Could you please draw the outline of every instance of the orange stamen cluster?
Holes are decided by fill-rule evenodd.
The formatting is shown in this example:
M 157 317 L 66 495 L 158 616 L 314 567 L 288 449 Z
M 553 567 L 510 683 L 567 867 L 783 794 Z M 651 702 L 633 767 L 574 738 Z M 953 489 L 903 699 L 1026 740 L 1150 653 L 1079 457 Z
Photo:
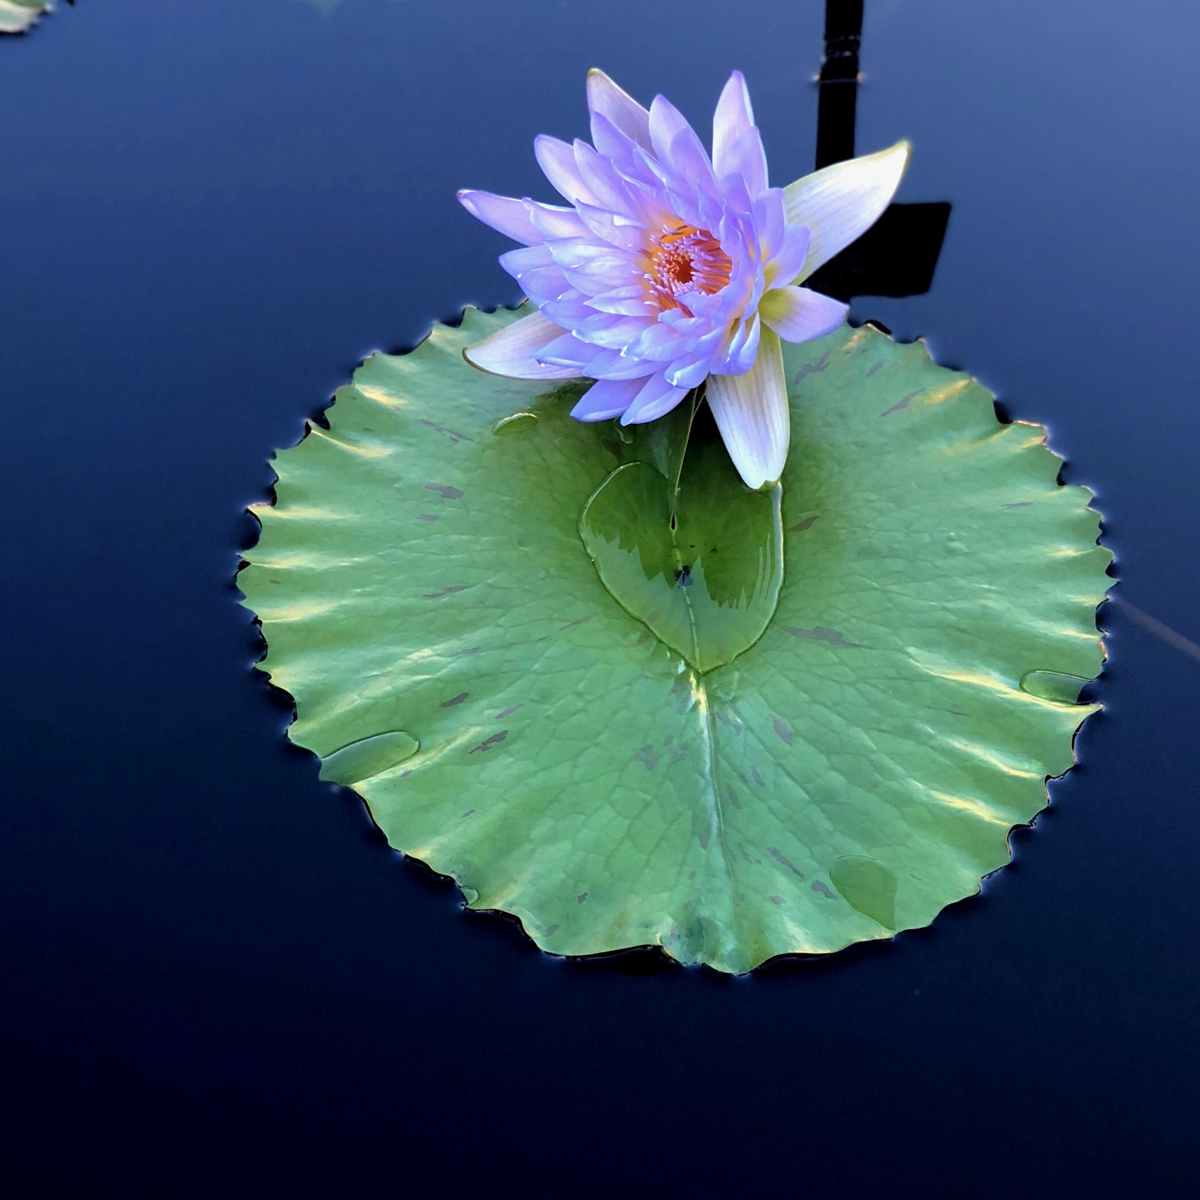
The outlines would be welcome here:
M 688 316 L 694 315 L 678 298 L 680 292 L 692 287 L 711 295 L 726 286 L 731 280 L 732 262 L 709 231 L 682 224 L 651 237 L 647 250 L 648 265 L 647 276 L 651 292 L 661 309 L 676 308 Z

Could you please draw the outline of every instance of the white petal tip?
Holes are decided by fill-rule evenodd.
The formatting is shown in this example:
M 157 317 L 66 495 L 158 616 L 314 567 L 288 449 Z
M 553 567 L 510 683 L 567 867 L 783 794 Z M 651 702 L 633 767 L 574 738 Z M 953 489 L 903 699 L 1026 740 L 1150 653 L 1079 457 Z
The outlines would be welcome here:
M 887 153 L 902 156 L 906 168 L 911 157 L 913 149 L 912 143 L 907 139 L 902 139 L 888 149 Z
M 733 463 L 746 486 L 756 491 L 773 485 L 782 475 L 788 452 L 790 419 L 781 348 L 778 336 L 766 328 L 762 333 L 759 351 L 751 371 L 741 376 L 710 376 L 707 391 L 708 402 Z
M 462 352 L 462 356 L 465 362 L 473 368 L 487 374 L 493 374 L 475 361 L 471 356 L 471 352 L 475 347 L 471 346 L 463 348 Z

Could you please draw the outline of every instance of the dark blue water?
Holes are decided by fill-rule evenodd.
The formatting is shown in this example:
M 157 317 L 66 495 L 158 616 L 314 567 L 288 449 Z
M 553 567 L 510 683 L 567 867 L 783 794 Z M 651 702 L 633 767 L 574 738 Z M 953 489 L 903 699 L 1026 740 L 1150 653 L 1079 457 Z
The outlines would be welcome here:
M 815 965 L 781 962 L 735 982 L 637 955 L 594 965 L 545 958 L 506 920 L 460 914 L 457 891 L 388 851 L 352 795 L 318 781 L 315 760 L 283 742 L 288 710 L 251 671 L 257 643 L 231 583 L 239 548 L 255 535 L 242 510 L 267 492 L 271 450 L 291 443 L 366 351 L 414 344 L 432 319 L 517 298 L 494 259 L 504 243 L 457 208 L 453 190 L 468 185 L 549 198 L 529 150 L 535 132 L 584 133 L 583 71 L 599 64 L 645 100 L 659 89 L 701 121 L 732 66 L 747 72 L 777 182 L 807 172 L 814 157 L 822 4 L 623 1 L 347 0 L 326 14 L 302 0 L 82 0 L 0 47 L 0 483 L 4 536 L 0 934 L 7 1191 L 32 1196 L 60 1185 L 175 1196 L 432 1190 L 451 1195 L 676 1196 L 704 1186 L 869 1197 L 1195 1194 L 1200 970 L 1199 661 L 1108 603 L 1111 659 L 1073 771 L 1034 830 L 1014 835 L 1016 863 L 924 931 Z M 1068 480 L 1095 488 L 1126 602 L 1198 642 L 1200 224 L 1200 8 L 1183 0 L 867 1 L 856 139 L 861 152 L 910 136 L 917 150 L 901 199 L 954 205 L 931 292 L 920 297 L 855 300 L 855 309 L 980 376 L 1015 416 L 1048 423 Z

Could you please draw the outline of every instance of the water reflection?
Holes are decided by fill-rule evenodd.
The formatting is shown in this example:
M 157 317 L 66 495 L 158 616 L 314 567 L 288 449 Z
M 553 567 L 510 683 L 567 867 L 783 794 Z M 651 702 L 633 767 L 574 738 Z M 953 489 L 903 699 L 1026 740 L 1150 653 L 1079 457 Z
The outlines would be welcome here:
M 866 295 L 903 297 L 929 291 L 952 207 L 947 201 L 915 204 L 892 204 L 873 227 L 812 276 L 812 288 L 843 300 Z M 861 79 L 859 67 L 864 0 L 826 0 L 825 55 L 817 81 L 819 89 L 816 164 L 817 169 L 854 157 L 857 91 Z

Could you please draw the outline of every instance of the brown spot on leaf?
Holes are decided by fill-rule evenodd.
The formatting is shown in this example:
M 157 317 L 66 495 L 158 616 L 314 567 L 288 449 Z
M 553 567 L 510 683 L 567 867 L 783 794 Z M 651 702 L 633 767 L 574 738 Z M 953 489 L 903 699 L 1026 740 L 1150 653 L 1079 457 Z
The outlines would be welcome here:
M 448 708 L 460 704 L 468 698 L 469 692 L 463 692 L 438 705 L 443 708 Z
M 828 367 L 829 353 L 828 350 L 821 358 L 814 363 L 806 364 L 793 376 L 793 384 L 798 384 L 806 377 L 811 374 L 815 374 L 821 372 Z
M 420 423 L 433 430 L 448 437 L 455 443 L 462 441 L 474 441 L 474 439 L 458 431 L 445 427 L 439 425 L 431 421 L 421 418 Z
M 454 500 L 462 497 L 463 492 L 459 489 L 449 485 L 445 485 L 434 483 L 426 483 L 424 486 L 426 490 L 435 491 L 440 493 L 444 499 Z
M 577 896 L 577 903 L 584 903 L 587 899 L 588 893 L 584 892 Z
M 921 388 L 906 395 L 890 407 L 882 412 L 880 416 L 886 416 L 894 412 L 905 409 L 914 398 L 921 394 Z
M 771 902 L 781 907 L 785 902 L 783 898 L 776 895 L 772 895 L 768 897 Z
M 486 739 L 472 749 L 469 753 L 473 753 L 481 751 L 485 752 L 494 746 L 504 741 L 508 734 L 508 730 L 503 730 Z
M 429 599 L 438 599 L 467 590 L 470 585 L 456 585 L 444 589 L 441 591 L 429 594 L 424 594 L 422 598 Z
M 755 767 L 751 769 L 751 774 L 756 784 L 761 787 L 765 786 L 765 781 Z
M 793 732 L 790 726 L 786 721 L 776 715 L 773 719 L 773 728 L 778 737 L 788 745 L 791 745 L 793 741 Z
M 546 937 L 552 937 L 556 933 L 559 928 L 559 924 L 553 924 L 546 929 L 545 934 Z
M 848 641 L 841 632 L 827 627 L 816 626 L 811 629 L 782 625 L 781 628 L 791 636 L 802 639 L 824 641 L 833 646 L 845 648 L 863 648 L 861 644 Z
M 652 745 L 644 745 L 633 755 L 634 761 L 642 762 L 648 771 L 652 771 L 660 761 L 660 757 Z
M 821 894 L 830 899 L 836 899 L 835 894 L 821 880 L 815 880 L 811 886 L 812 890 Z
M 465 818 L 473 814 L 476 810 L 473 808 L 468 810 L 462 814 L 462 818 Z
M 499 720 L 515 712 L 524 705 L 518 704 L 507 708 L 496 714 L 495 719 Z
M 792 533 L 797 533 L 805 531 L 811 527 L 818 518 L 819 514 L 803 518 L 787 528 L 787 532 Z
M 880 360 L 872 365 L 866 372 L 864 378 L 869 378 L 882 368 L 884 364 L 883 360 Z
M 727 792 L 729 801 L 734 808 L 740 810 L 742 806 L 738 795 L 736 791 L 732 786 L 727 786 Z
M 769 846 L 768 851 L 773 858 L 795 874 L 802 881 L 805 877 L 804 873 L 797 869 L 792 862 L 777 849 Z
M 1012 509 L 1031 506 L 1031 502 L 1015 502 L 1013 503 L 1008 503 L 1003 505 L 1003 509 Z
M 432 514 L 420 513 L 417 519 L 428 522 L 435 522 L 440 518 L 436 515 Z
M 473 655 L 479 652 L 481 647 L 476 646 L 466 648 L 456 651 L 449 655 L 449 657 L 461 657 Z
M 593 619 L 594 614 L 573 620 L 559 627 L 559 632 L 562 632 L 573 627 L 583 624 Z

